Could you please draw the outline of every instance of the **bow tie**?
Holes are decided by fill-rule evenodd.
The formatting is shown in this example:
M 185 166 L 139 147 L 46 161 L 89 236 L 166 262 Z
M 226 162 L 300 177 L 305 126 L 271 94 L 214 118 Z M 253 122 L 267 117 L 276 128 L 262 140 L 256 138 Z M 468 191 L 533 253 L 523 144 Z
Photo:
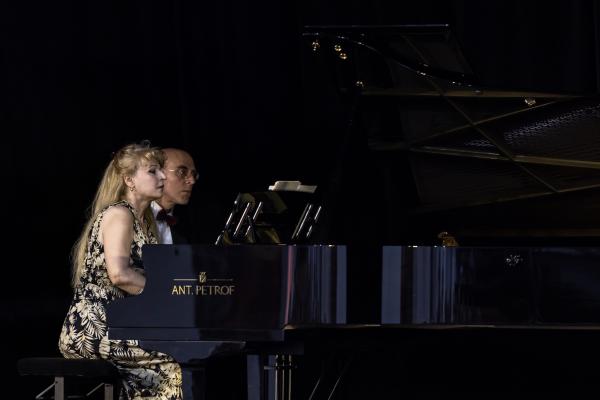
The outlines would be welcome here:
M 170 227 L 176 224 L 178 219 L 174 216 L 169 214 L 163 209 L 162 209 L 157 213 L 156 217 L 156 221 L 165 221 L 168 225 Z

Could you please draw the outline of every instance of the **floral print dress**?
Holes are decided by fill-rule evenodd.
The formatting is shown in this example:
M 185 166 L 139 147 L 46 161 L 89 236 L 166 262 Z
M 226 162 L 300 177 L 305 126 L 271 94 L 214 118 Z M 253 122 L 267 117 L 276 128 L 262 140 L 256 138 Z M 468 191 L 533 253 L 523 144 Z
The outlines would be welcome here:
M 181 387 L 182 380 L 181 369 L 172 357 L 156 351 L 147 351 L 139 347 L 137 340 L 109 340 L 107 334 L 105 306 L 115 300 L 130 296 L 126 292 L 113 285 L 108 277 L 103 246 L 98 237 L 101 222 L 107 210 L 115 206 L 124 206 L 134 213 L 133 207 L 125 201 L 120 201 L 107 207 L 100 212 L 93 224 L 88 244 L 84 270 L 75 291 L 74 296 L 63 325 L 59 341 L 59 349 L 65 358 L 101 358 L 112 362 L 118 369 L 121 375 L 123 388 L 121 392 L 121 398 L 134 399 L 150 398 L 164 400 L 178 400 L 182 398 Z M 142 268 L 142 246 L 147 243 L 158 243 L 152 232 L 146 234 L 134 214 L 134 237 L 131 245 L 130 262 L 133 267 Z

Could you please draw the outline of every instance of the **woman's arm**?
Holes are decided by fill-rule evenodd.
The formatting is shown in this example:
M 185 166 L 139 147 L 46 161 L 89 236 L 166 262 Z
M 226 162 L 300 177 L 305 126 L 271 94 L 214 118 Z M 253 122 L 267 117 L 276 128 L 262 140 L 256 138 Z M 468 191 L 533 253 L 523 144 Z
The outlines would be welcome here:
M 130 294 L 140 294 L 145 285 L 145 276 L 130 266 L 130 259 L 131 245 L 133 238 L 133 217 L 130 211 L 124 207 L 116 206 L 108 209 L 105 214 L 101 223 L 100 231 L 100 237 L 104 246 L 105 259 L 109 278 L 114 285 Z

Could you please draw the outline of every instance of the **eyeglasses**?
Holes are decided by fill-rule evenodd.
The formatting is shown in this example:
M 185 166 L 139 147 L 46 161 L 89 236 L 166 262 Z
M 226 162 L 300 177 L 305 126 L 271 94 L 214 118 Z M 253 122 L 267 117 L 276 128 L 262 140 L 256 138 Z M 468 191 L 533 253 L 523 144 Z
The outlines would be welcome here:
M 199 178 L 199 173 L 195 170 L 191 170 L 186 167 L 178 167 L 180 168 L 173 169 L 169 169 L 166 171 L 174 172 L 175 174 L 179 179 L 186 180 L 193 177 L 193 178 L 196 182 Z

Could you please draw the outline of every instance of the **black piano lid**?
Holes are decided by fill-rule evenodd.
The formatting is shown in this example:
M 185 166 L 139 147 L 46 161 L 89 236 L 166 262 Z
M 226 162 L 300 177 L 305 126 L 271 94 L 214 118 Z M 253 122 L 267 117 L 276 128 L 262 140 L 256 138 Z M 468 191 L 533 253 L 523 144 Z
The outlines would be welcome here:
M 303 36 L 312 40 L 311 45 L 320 46 L 321 39 L 325 44 L 331 43 L 339 49 L 336 53 L 343 53 L 343 49 L 347 46 L 356 47 L 395 61 L 417 73 L 435 76 L 442 76 L 450 80 L 454 80 L 463 84 L 474 83 L 476 79 L 460 51 L 457 43 L 448 25 L 400 25 L 366 26 L 355 25 L 347 26 L 306 26 Z
M 565 93 L 550 93 L 488 88 L 478 83 L 461 51 L 460 46 L 447 25 L 399 26 L 355 26 L 305 26 L 307 62 L 316 66 L 312 71 L 331 72 L 341 101 L 354 108 L 349 131 L 350 141 L 367 144 L 367 151 L 357 156 L 369 159 L 372 165 L 361 177 L 367 181 L 375 173 L 385 176 L 379 198 L 373 193 L 373 208 L 378 204 L 393 204 L 402 210 L 386 214 L 391 222 L 383 229 L 394 231 L 393 225 L 407 225 L 403 235 L 387 234 L 382 239 L 392 243 L 420 232 L 433 239 L 437 230 L 448 230 L 468 236 L 597 236 L 596 224 L 578 213 L 594 213 L 597 207 L 589 205 L 579 210 L 580 199 L 600 199 L 600 103 L 599 97 Z M 351 169 L 355 161 L 347 163 L 346 174 L 360 176 L 362 172 Z M 351 161 L 356 154 L 345 156 Z

